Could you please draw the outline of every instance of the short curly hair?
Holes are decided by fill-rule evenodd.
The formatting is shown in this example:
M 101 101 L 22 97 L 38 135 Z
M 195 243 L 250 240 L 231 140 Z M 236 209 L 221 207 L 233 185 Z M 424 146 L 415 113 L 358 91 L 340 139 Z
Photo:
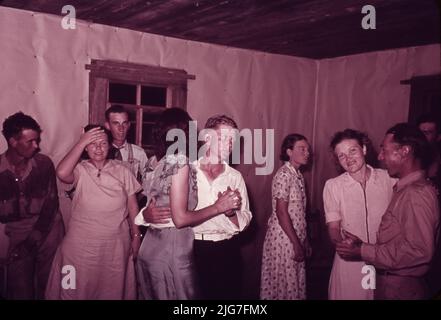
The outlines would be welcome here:
M 434 158 L 434 154 L 433 150 L 430 146 L 430 144 L 422 132 L 415 126 L 411 124 L 407 123 L 398 123 L 392 127 L 387 130 L 386 134 L 392 134 L 394 142 L 402 146 L 406 145 L 411 147 L 412 153 L 414 158 L 420 161 L 421 165 L 423 169 L 427 169 L 430 165 Z
M 378 161 L 377 153 L 368 135 L 364 132 L 353 129 L 348 128 L 346 129 L 335 133 L 331 140 L 330 147 L 333 154 L 338 173 L 339 172 L 344 172 L 344 170 L 341 166 L 335 154 L 335 147 L 344 140 L 350 140 L 348 139 L 356 140 L 360 147 L 366 146 L 365 162 L 373 167 L 378 167 L 379 164 Z
M 370 142 L 368 135 L 363 132 L 356 130 L 348 128 L 342 131 L 336 132 L 331 140 L 330 146 L 332 150 L 335 150 L 335 148 L 338 144 L 344 140 L 352 139 L 357 141 L 360 146 L 361 147 L 366 146 L 371 143 Z
M 211 117 L 206 121 L 205 128 L 208 129 L 216 129 L 220 125 L 226 125 L 230 126 L 235 129 L 238 129 L 237 123 L 230 117 L 226 115 L 216 115 Z
M 27 115 L 20 111 L 8 117 L 3 123 L 3 128 L 2 133 L 9 144 L 9 138 L 16 137 L 21 134 L 22 130 L 29 129 L 33 130 L 39 133 L 43 132 L 40 126 L 31 116 Z

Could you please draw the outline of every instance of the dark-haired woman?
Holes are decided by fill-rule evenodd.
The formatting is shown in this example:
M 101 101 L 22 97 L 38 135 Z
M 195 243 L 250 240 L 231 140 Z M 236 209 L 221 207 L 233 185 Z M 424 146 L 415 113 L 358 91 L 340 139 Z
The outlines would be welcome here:
M 368 153 L 368 148 L 371 144 L 368 138 L 364 133 L 351 129 L 347 129 L 335 134 L 331 142 L 331 148 L 339 164 L 345 172 L 338 176 L 327 181 L 324 188 L 323 195 L 326 222 L 331 240 L 334 245 L 341 241 L 351 241 L 343 236 L 342 230 L 346 230 L 362 239 L 364 242 L 374 244 L 376 240 L 376 236 L 382 217 L 391 199 L 393 186 L 396 181 L 388 176 L 387 171 L 374 168 L 366 163 L 366 157 Z M 366 268 L 364 261 L 345 261 L 336 252 L 329 282 L 328 295 L 329 300 L 373 300 L 373 284 L 363 280 L 363 277 L 372 272 Z
M 272 186 L 272 213 L 268 222 L 268 227 L 263 248 L 261 279 L 260 298 L 270 300 L 301 300 L 306 299 L 305 264 L 305 256 L 309 250 L 307 242 L 305 213 L 306 209 L 306 197 L 304 180 L 300 168 L 308 163 L 310 152 L 310 147 L 305 137 L 299 134 L 290 134 L 283 139 L 280 159 L 286 162 L 277 172 L 273 179 Z
M 141 188 L 135 177 L 120 161 L 108 159 L 110 135 L 102 126 L 87 126 L 84 134 L 59 164 L 57 168 L 57 176 L 65 183 L 74 184 L 76 188 L 72 203 L 72 215 L 66 235 L 59 247 L 55 256 L 46 291 L 46 299 L 106 299 L 115 300 L 136 298 L 136 283 L 133 259 L 136 255 L 141 242 L 139 228 L 128 221 L 133 221 L 138 211 L 136 194 Z M 89 159 L 78 162 L 84 150 L 87 154 Z

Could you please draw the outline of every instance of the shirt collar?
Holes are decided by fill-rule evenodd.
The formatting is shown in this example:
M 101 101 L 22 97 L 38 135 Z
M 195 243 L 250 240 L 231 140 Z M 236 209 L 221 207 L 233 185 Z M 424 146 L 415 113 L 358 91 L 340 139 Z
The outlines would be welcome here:
M 419 180 L 421 180 L 425 179 L 425 172 L 422 170 L 418 170 L 413 172 L 398 180 L 394 187 L 394 191 L 397 192 L 401 191 L 403 189 L 407 186 Z
M 231 169 L 231 168 L 227 162 L 223 160 L 222 159 L 221 163 L 224 164 L 224 171 L 217 177 L 219 177 L 225 174 L 228 174 Z M 201 162 L 201 160 L 204 158 L 202 157 L 193 162 L 194 168 L 195 167 L 199 170 L 200 170 Z
M 4 152 L 4 153 L 0 155 L 0 172 L 2 172 L 8 170 L 15 175 L 15 172 L 13 167 L 10 163 L 6 156 L 6 152 Z M 37 165 L 35 161 L 33 156 L 28 162 L 28 165 L 25 171 L 25 173 L 22 179 L 26 178 L 29 173 L 30 173 L 31 169 L 37 166 Z
M 366 167 L 369 169 L 370 173 L 369 179 L 365 182 L 368 183 L 377 183 L 378 179 L 378 174 L 374 169 L 374 168 L 367 164 L 366 163 Z M 348 172 L 345 172 L 344 174 L 346 181 L 349 185 L 354 184 L 358 184 L 359 182 L 354 179 Z
M 112 143 L 112 146 L 117 149 L 122 150 L 120 149 L 125 149 L 128 144 L 126 139 L 123 144 L 120 146 L 116 146 L 116 145 Z
M 285 162 L 286 165 L 289 169 L 290 170 L 294 173 L 295 173 L 296 176 L 302 176 L 302 175 L 299 169 L 297 169 L 288 161 Z

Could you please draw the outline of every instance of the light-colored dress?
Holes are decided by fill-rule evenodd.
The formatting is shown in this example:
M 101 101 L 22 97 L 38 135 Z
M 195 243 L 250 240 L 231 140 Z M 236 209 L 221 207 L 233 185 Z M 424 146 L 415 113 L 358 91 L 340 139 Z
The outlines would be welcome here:
M 375 169 L 369 166 L 368 167 L 371 173 L 369 178 L 366 183 L 365 192 L 360 183 L 355 180 L 346 172 L 337 177 L 327 181 L 324 188 L 323 196 L 326 222 L 341 221 L 341 228 L 355 235 L 365 242 L 373 244 L 376 242 L 377 232 L 383 215 L 389 204 L 393 191 L 393 186 L 397 180 L 390 178 L 386 170 L 380 169 Z M 345 261 L 336 253 L 335 255 L 328 288 L 328 298 L 331 300 L 369 300 L 373 299 L 373 290 L 368 288 L 363 288 L 362 283 L 363 277 L 369 274 L 367 269 L 363 270 L 365 263 L 362 261 Z
M 268 227 L 264 243 L 263 250 L 261 278 L 260 298 L 268 300 L 297 300 L 306 299 L 305 262 L 296 262 L 294 259 L 295 253 L 291 242 L 288 237 L 279 224 L 276 212 L 276 200 L 280 199 L 288 202 L 288 212 L 291 219 L 293 227 L 302 244 L 306 237 L 306 221 L 305 217 L 306 205 L 306 199 L 304 179 L 301 173 L 297 170 L 287 161 L 277 172 L 273 179 L 272 186 L 272 206 L 273 210 L 268 222 Z
M 141 292 L 141 298 L 149 300 L 187 300 L 197 298 L 193 251 L 194 234 L 191 226 L 177 229 L 171 218 L 166 224 L 150 224 L 148 228 L 140 248 L 137 261 L 138 269 L 138 276 Z M 196 171 L 184 155 L 169 155 L 162 158 L 151 173 L 147 175 L 143 184 L 145 193 L 149 200 L 156 199 L 156 206 L 170 207 L 170 191 L 173 175 L 177 174 L 178 170 L 188 165 L 190 169 L 188 182 L 189 186 L 187 209 L 193 211 L 197 204 Z
M 66 235 L 58 249 L 54 259 L 46 291 L 46 299 L 109 299 L 113 300 L 128 299 L 136 299 L 136 284 L 134 264 L 131 254 L 131 239 L 128 218 L 127 200 L 129 195 L 133 195 L 140 190 L 140 186 L 135 177 L 126 167 L 116 160 L 109 160 L 100 171 L 90 161 L 82 161 L 74 168 L 74 173 L 76 189 L 72 204 L 72 215 Z

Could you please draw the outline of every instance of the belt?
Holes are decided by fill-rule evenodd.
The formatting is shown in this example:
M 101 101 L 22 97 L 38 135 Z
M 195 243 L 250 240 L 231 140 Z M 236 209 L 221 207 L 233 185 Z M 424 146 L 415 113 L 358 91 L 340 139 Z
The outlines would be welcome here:
M 195 240 L 215 241 L 220 241 L 224 240 L 229 239 L 229 238 L 222 234 L 207 234 L 195 233 L 194 236 Z
M 375 270 L 377 275 L 386 276 L 391 275 L 395 275 L 390 272 L 390 271 L 382 269 L 377 269 Z
M 376 274 L 382 276 L 392 276 L 396 277 L 411 278 L 421 278 L 421 277 L 413 275 L 400 275 L 387 270 L 381 269 L 376 269 Z

